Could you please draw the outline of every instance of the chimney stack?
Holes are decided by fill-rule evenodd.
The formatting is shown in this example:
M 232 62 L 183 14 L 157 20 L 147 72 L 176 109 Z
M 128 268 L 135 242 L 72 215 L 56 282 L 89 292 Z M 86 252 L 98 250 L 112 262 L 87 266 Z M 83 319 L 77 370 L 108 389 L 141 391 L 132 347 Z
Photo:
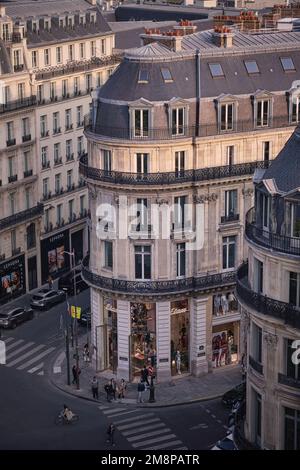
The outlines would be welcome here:
M 234 34 L 231 30 L 231 29 L 225 26 L 221 26 L 223 27 L 215 27 L 213 34 L 213 41 L 215 45 L 219 47 L 230 48 L 233 46 L 233 40 Z

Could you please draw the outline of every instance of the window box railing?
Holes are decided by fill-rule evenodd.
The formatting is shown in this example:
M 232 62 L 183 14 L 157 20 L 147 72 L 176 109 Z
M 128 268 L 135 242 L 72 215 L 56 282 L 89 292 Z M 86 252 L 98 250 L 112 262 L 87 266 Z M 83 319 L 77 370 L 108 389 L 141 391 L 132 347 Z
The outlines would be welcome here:
M 53 129 L 53 135 L 61 133 L 61 127 L 56 127 L 58 128 Z
M 43 193 L 43 200 L 47 200 L 51 198 L 52 197 L 52 193 L 53 192 L 49 191 L 45 193 Z
M 65 131 L 69 131 L 73 129 L 73 124 L 70 124 L 65 126 Z
M 42 169 L 45 169 L 50 168 L 50 161 L 46 161 L 42 162 Z
M 278 373 L 278 381 L 279 383 L 293 388 L 300 389 L 300 378 L 298 379 L 286 375 L 281 373 Z
M 70 154 L 67 154 L 66 156 L 66 160 L 67 162 L 75 160 L 74 159 L 74 153 Z
M 75 190 L 75 183 L 71 183 L 73 184 L 67 186 L 67 191 L 69 192 Z
M 221 223 L 228 223 L 232 222 L 239 221 L 239 214 L 227 214 L 229 215 L 221 216 Z
M 33 106 L 37 104 L 37 100 L 35 95 L 31 95 L 31 96 L 26 98 L 20 99 L 13 101 L 8 101 L 10 102 L 0 104 L 0 113 L 4 113 L 16 110 L 21 108 Z
M 31 177 L 33 174 L 33 170 L 32 169 L 24 171 L 24 178 Z
M 52 231 L 53 229 L 53 225 L 50 221 L 50 223 L 44 226 L 44 232 L 47 233 Z
M 74 96 L 80 96 L 81 94 L 81 90 L 75 90 L 74 92 Z
M 251 356 L 249 356 L 249 365 L 260 374 L 262 375 L 263 373 L 263 365 L 257 361 Z
M 4 253 L 0 255 L 0 260 L 1 262 L 5 260 L 5 254 Z
M 6 142 L 7 147 L 13 146 L 16 145 L 16 139 L 14 138 L 12 139 L 8 139 Z
M 84 125 L 84 121 L 79 121 L 81 122 L 77 122 L 77 128 L 83 127 Z
M 64 188 L 62 187 L 58 188 L 56 188 L 55 191 L 55 195 L 59 195 L 64 193 Z
M 12 249 L 12 256 L 13 256 L 17 255 L 21 253 L 21 248 L 19 247 Z
M 55 102 L 58 101 L 58 96 L 51 96 L 50 99 L 51 102 Z
M 56 228 L 59 228 L 64 226 L 65 224 L 65 222 L 63 218 L 61 220 L 57 221 L 56 226 Z
M 75 213 L 73 213 L 72 216 L 70 216 L 68 220 L 70 224 L 71 223 L 72 223 L 76 221 L 77 217 Z
M 58 157 L 60 158 L 55 158 L 54 160 L 54 164 L 55 166 L 63 164 L 62 163 L 62 157 Z
M 22 136 L 22 142 L 26 142 L 31 141 L 31 134 L 27 134 L 27 135 Z
M 14 65 L 14 72 L 19 72 L 24 70 L 24 64 L 18 64 Z
M 41 134 L 41 138 L 48 137 L 49 135 L 49 130 L 45 131 L 42 131 Z
M 14 175 L 12 175 L 8 177 L 8 183 L 12 183 L 17 181 L 18 179 L 18 175 L 16 174 Z
M 35 217 L 41 216 L 43 213 L 43 204 L 39 203 L 37 206 L 24 210 L 0 220 L 0 230 L 6 229 L 6 228 L 23 222 Z
M 62 99 L 68 99 L 70 96 L 70 94 L 68 93 L 63 93 L 62 95 Z

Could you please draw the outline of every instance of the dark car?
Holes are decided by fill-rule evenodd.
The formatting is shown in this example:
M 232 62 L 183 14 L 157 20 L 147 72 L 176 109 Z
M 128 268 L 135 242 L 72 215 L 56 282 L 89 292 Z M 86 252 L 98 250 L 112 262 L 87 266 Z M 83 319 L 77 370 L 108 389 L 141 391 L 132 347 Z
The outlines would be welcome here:
M 81 274 L 81 270 L 82 269 L 78 268 L 74 271 L 76 272 L 71 271 L 59 278 L 58 283 L 58 289 L 67 291 L 68 295 L 74 295 L 74 274 L 75 276 L 76 294 L 88 288 L 89 287 L 86 283 L 82 278 Z
M 21 308 L 16 308 L 9 311 L 5 313 L 1 313 L 0 316 L 0 327 L 5 328 L 14 328 L 19 324 L 27 320 L 28 320 L 32 319 L 34 315 L 32 309 L 25 308 L 19 307 Z
M 90 310 L 87 310 L 83 311 L 79 320 L 78 321 L 79 324 L 84 327 L 89 328 L 91 327 L 91 314 Z
M 65 300 L 66 296 L 66 294 L 64 291 L 60 290 L 45 289 L 41 289 L 38 293 L 33 295 L 32 299 L 30 304 L 32 308 L 34 308 L 42 310 L 46 310 L 54 305 L 59 303 Z
M 213 450 L 237 450 L 233 440 L 233 436 L 232 433 L 231 433 L 221 440 L 220 440 L 210 449 Z
M 238 401 L 244 401 L 246 396 L 246 384 L 247 383 L 243 382 L 238 385 L 224 394 L 222 398 L 222 403 L 227 407 L 232 407 L 235 402 Z

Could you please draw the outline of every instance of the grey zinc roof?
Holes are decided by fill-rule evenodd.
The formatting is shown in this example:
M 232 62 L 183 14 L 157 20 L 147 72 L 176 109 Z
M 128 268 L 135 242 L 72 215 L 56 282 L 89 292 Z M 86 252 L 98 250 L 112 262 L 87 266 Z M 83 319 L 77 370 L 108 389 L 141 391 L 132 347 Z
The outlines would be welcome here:
M 274 179 L 277 187 L 280 192 L 287 193 L 300 187 L 300 127 L 299 125 L 278 155 L 264 175 L 263 180 Z
M 18 0 L 17 2 L 5 3 L 6 11 L 7 15 L 15 17 L 16 16 L 25 17 L 43 15 L 52 15 L 58 13 L 64 13 L 68 14 L 77 10 L 85 11 L 93 6 L 84 0 L 46 0 L 48 1 L 40 0 L 36 1 L 24 0 Z

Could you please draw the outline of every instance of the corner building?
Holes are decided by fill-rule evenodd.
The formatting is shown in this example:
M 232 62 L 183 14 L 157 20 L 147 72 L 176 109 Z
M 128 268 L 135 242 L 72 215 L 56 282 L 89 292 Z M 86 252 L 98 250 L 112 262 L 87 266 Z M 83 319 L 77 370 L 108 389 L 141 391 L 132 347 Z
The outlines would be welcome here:
M 300 33 L 262 34 L 199 32 L 191 24 L 178 26 L 168 35 L 162 35 L 156 30 L 142 35 L 144 46 L 126 52 L 124 59 L 105 85 L 94 93 L 91 121 L 85 129 L 89 155 L 80 159 L 80 171 L 88 183 L 91 218 L 91 254 L 84 264 L 83 277 L 91 285 L 92 329 L 96 369 L 114 371 L 118 377 L 133 380 L 138 377 L 144 364 L 153 366 L 158 380 L 169 380 L 172 376 L 188 373 L 198 376 L 222 367 L 229 367 L 240 359 L 240 316 L 235 294 L 236 268 L 244 258 L 243 237 L 245 215 L 253 205 L 253 191 L 252 176 L 256 168 L 267 168 L 273 155 L 278 153 L 290 135 L 298 118 L 292 105 L 296 73 L 286 73 L 284 58 L 288 58 L 295 70 L 300 69 L 299 48 Z M 112 206 L 117 215 L 127 206 L 136 205 L 134 216 L 129 219 L 129 232 L 127 237 L 107 237 L 119 228 L 117 221 L 106 222 L 104 233 L 96 229 L 105 221 L 99 210 L 102 203 Z M 154 234 L 151 208 L 154 204 L 166 208 L 175 207 L 169 221 L 170 234 L 167 239 Z M 188 249 L 194 233 L 202 233 L 204 244 L 196 250 Z

